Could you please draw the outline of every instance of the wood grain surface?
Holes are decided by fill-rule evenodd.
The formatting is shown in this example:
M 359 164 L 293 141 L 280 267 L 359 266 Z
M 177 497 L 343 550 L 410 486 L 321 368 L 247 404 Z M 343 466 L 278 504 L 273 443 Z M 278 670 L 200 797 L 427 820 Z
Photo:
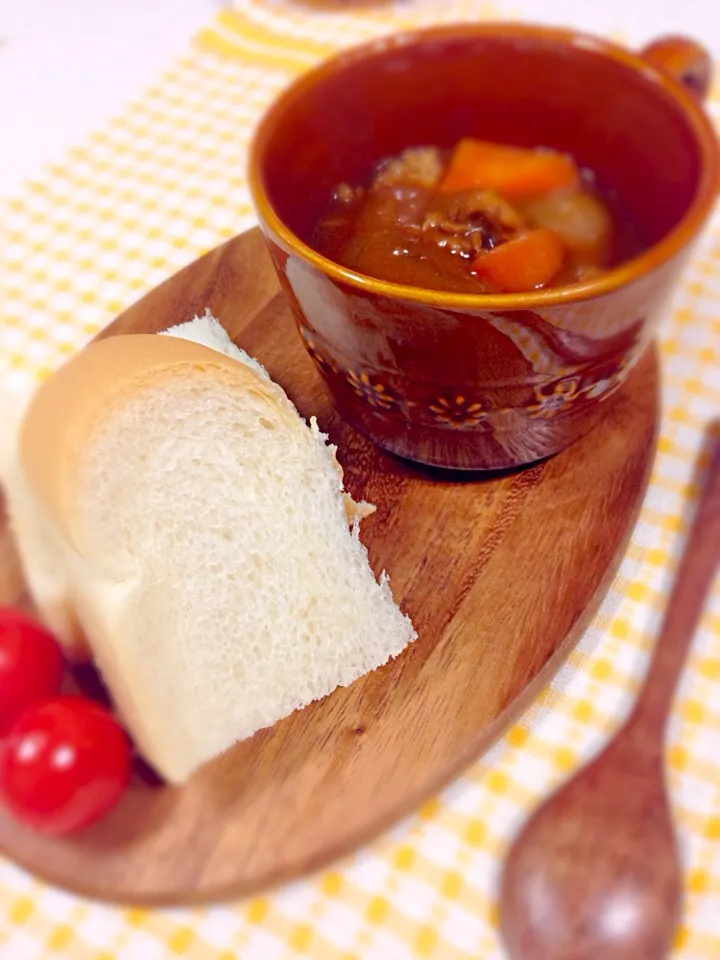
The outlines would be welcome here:
M 412 466 L 380 452 L 339 420 L 295 330 L 258 231 L 251 231 L 208 254 L 126 311 L 105 334 L 159 330 L 211 308 L 241 346 L 260 359 L 305 416 L 314 415 L 336 444 L 350 492 L 378 505 L 362 532 L 374 570 L 387 569 L 395 597 L 411 615 L 420 638 L 397 660 L 242 743 L 200 771 L 187 786 L 172 789 L 137 780 L 118 808 L 104 821 L 72 840 L 39 837 L 0 814 L 0 850 L 33 872 L 61 886 L 96 898 L 141 904 L 199 902 L 245 894 L 322 865 L 372 837 L 438 790 L 490 745 L 558 669 L 595 612 L 620 559 L 643 496 L 655 447 L 658 401 L 657 355 L 649 351 L 617 396 L 600 426 L 568 451 L 524 471 L 501 476 L 455 475 Z M 5 601 L 18 593 L 7 545 L 0 554 Z
M 720 564 L 720 434 L 717 422 L 708 437 L 696 471 L 696 482 L 702 492 L 646 678 L 630 717 L 601 753 L 549 798 L 525 825 L 509 853 L 502 876 L 500 908 L 501 927 L 511 960 L 658 960 L 669 956 L 681 910 L 682 871 L 664 770 L 665 733 L 673 699 L 713 580 Z M 543 891 L 543 910 L 535 909 L 538 889 Z M 623 923 L 616 922 L 620 903 Z

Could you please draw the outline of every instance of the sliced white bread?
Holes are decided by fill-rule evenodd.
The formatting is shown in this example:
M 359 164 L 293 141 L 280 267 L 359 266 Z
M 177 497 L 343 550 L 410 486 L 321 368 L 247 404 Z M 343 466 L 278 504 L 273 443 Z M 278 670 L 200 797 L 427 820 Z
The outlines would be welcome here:
M 182 782 L 202 763 L 255 732 L 386 662 L 416 637 L 412 626 L 394 602 L 385 576 L 375 579 L 358 533 L 358 520 L 368 509 L 346 498 L 334 451 L 313 421 L 308 427 L 280 387 L 255 362 L 232 347 L 224 331 L 208 316 L 173 331 L 175 336 L 136 335 L 106 339 L 91 344 L 52 376 L 32 399 L 19 431 L 19 467 L 9 491 L 14 524 L 38 606 L 67 643 L 77 645 L 79 624 L 121 714 L 142 753 L 168 781 Z M 38 589 L 38 568 L 54 572 L 54 590 Z M 40 551 L 28 546 L 40 538 Z

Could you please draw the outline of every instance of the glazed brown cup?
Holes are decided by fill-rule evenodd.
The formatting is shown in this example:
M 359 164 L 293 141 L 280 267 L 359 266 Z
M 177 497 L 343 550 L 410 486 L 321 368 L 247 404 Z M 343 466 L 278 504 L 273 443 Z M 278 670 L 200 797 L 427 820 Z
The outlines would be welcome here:
M 709 84 L 709 57 L 689 40 L 662 40 L 638 55 L 602 40 L 564 30 L 522 25 L 484 24 L 432 29 L 386 39 L 346 52 L 304 75 L 282 94 L 262 120 L 251 152 L 250 183 L 261 226 L 300 332 L 343 418 L 378 445 L 405 458 L 437 466 L 464 469 L 496 469 L 521 465 L 557 453 L 589 430 L 602 417 L 606 404 L 652 338 L 691 247 L 711 211 L 718 181 L 718 145 L 699 99 Z M 643 252 L 595 280 L 563 288 L 508 295 L 469 295 L 403 286 L 358 274 L 323 257 L 309 246 L 313 231 L 339 181 L 364 182 L 376 161 L 412 145 L 431 144 L 448 149 L 465 135 L 526 146 L 544 145 L 571 153 L 580 164 L 594 170 L 601 186 L 612 189 L 643 240 Z

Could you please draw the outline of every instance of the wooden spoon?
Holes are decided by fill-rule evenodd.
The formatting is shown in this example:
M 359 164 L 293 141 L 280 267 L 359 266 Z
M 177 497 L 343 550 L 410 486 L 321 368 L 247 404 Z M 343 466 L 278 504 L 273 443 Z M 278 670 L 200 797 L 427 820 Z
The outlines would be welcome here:
M 510 850 L 501 879 L 500 908 L 501 929 L 511 960 L 663 960 L 669 953 L 681 906 L 681 872 L 663 770 L 664 735 L 674 692 L 720 558 L 720 442 L 716 441 L 704 488 L 648 675 L 631 716 L 602 753 L 540 807 L 527 823 Z

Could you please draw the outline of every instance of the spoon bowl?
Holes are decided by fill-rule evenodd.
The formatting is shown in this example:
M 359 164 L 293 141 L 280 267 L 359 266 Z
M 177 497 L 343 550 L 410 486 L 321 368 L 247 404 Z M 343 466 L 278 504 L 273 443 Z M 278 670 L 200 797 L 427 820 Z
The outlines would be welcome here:
M 524 827 L 506 865 L 502 886 L 502 932 L 513 960 L 610 960 L 657 960 L 667 957 L 679 917 L 681 902 L 681 877 L 677 859 L 676 844 L 659 751 L 634 742 L 637 732 L 630 727 L 560 792 L 543 805 Z

